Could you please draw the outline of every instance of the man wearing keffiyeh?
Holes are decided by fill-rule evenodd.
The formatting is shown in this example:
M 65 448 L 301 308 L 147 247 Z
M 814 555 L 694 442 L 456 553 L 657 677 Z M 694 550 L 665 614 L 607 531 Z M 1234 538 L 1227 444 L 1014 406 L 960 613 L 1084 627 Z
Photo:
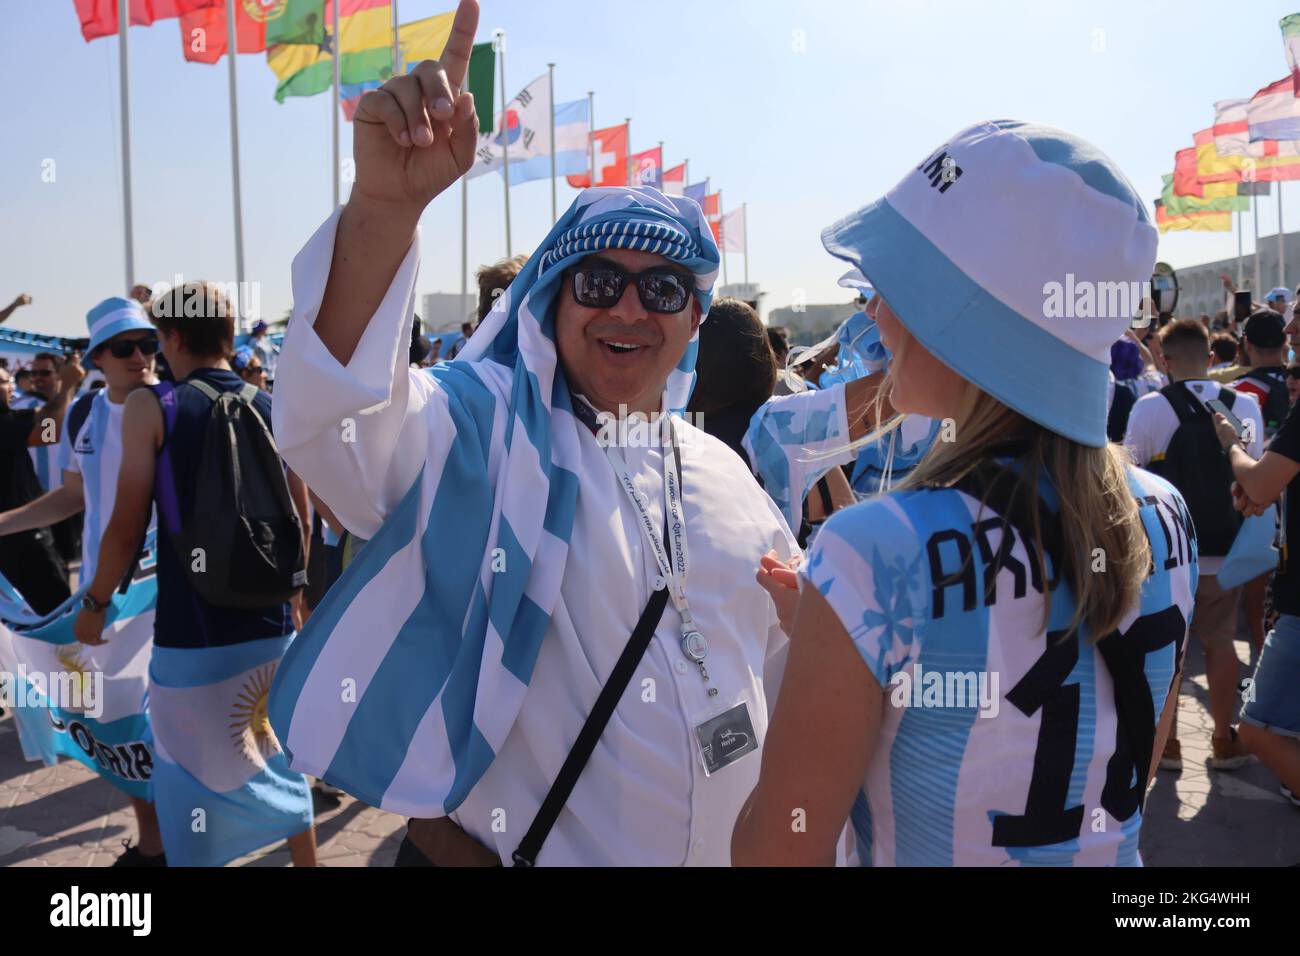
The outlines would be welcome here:
M 754 782 L 786 645 L 775 608 L 754 577 L 764 553 L 793 560 L 798 548 L 781 516 L 731 449 L 669 412 L 684 409 L 693 381 L 697 329 L 711 298 L 720 256 L 698 204 L 648 188 L 586 189 L 556 224 L 455 361 L 411 371 L 407 361 L 423 208 L 471 167 L 476 136 L 472 95 L 461 90 L 478 16 L 477 2 L 464 0 L 441 62 L 427 62 L 362 98 L 355 119 L 356 180 L 348 203 L 320 228 L 294 262 L 295 314 L 281 355 L 274 426 L 282 454 L 353 534 L 368 540 L 283 660 L 270 698 L 270 719 L 295 768 L 318 775 L 372 805 L 414 817 L 404 854 L 444 863 L 512 859 L 653 594 L 666 587 L 671 597 L 603 733 L 535 860 L 542 865 L 726 865 L 732 821 Z M 616 420 L 653 441 L 608 441 L 609 420 Z

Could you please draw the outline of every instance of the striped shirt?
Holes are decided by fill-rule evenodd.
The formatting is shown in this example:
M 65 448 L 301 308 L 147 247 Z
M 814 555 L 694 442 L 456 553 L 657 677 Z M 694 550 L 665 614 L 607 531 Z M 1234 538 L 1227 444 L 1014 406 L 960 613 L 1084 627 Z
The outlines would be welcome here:
M 1007 542 L 991 507 L 957 489 L 906 491 L 871 499 L 833 515 L 817 538 L 803 573 L 826 598 L 883 690 L 885 705 L 877 743 L 851 817 L 863 865 L 1140 865 L 1138 842 L 1147 769 L 1128 757 L 1130 740 L 1149 748 L 1181 659 L 1197 576 L 1195 540 L 1185 503 L 1170 484 L 1134 467 L 1128 474 L 1153 555 L 1153 570 L 1118 631 L 1100 641 L 1062 637 L 1075 607 L 1052 564 L 1031 559 L 1019 528 Z M 1044 586 L 1052 593 L 1048 626 L 1043 628 Z M 1043 487 L 1044 504 L 1054 509 L 1050 488 Z

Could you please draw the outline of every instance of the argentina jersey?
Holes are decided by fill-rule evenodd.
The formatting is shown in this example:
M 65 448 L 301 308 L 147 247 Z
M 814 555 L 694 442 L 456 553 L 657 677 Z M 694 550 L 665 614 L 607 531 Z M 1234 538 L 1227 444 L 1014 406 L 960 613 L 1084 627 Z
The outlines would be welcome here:
M 58 442 L 28 448 L 38 481 L 43 492 L 53 491 L 62 485 L 62 471 L 59 465 Z M 16 400 L 13 405 L 14 410 L 37 409 L 46 404 L 39 395 L 27 393 Z
M 882 688 L 884 702 L 879 737 L 851 817 L 863 865 L 941 866 L 962 865 L 1141 865 L 1137 842 L 1155 732 L 1183 654 L 1197 576 L 1195 536 L 1185 504 L 1171 484 L 1133 467 L 1128 478 L 1154 558 L 1139 601 L 1114 632 L 1095 642 L 1087 634 L 1065 637 L 1075 604 L 1052 559 L 1040 563 L 1019 520 L 1008 526 L 980 496 L 956 489 L 910 490 L 874 498 L 833 515 L 817 538 L 804 573 L 827 600 Z M 1050 486 L 1042 485 L 1042 503 L 1052 513 L 1057 505 Z M 1052 595 L 1047 626 L 1043 623 L 1044 591 Z M 1056 549 L 1050 524 L 1044 536 L 1049 555 Z M 1102 574 L 1104 555 L 1093 554 L 1093 569 Z
M 107 388 L 93 392 L 93 398 L 77 400 L 91 402 L 90 409 L 75 434 L 66 428 L 58 446 L 58 459 L 60 470 L 80 473 L 83 482 L 84 516 L 80 581 L 85 584 L 93 579 L 97 563 L 100 541 L 112 515 L 122 454 L 121 439 L 121 424 L 124 405 L 110 401 Z M 149 528 L 155 527 L 152 519 Z

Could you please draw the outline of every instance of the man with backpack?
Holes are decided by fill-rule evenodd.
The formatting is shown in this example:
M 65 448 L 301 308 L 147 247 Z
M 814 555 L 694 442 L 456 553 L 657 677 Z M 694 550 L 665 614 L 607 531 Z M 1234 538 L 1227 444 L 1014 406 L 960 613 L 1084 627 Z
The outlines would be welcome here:
M 1286 321 L 1282 314 L 1267 309 L 1254 312 L 1246 322 L 1242 345 L 1247 357 L 1250 368 L 1242 377 L 1231 383 L 1234 390 L 1254 395 L 1260 406 L 1264 423 L 1264 438 L 1269 439 L 1274 435 L 1287 415 L 1290 405 L 1286 384 Z
M 152 319 L 176 381 L 134 391 L 126 402 L 121 425 L 122 456 L 114 511 L 100 542 L 99 561 L 75 627 L 78 640 L 91 645 L 103 643 L 103 613 L 110 594 L 135 556 L 155 504 L 158 512 L 157 607 L 149 683 L 150 714 L 155 741 L 154 796 L 168 865 L 221 865 L 260 847 L 287 838 L 294 865 L 315 865 L 315 844 L 309 788 L 302 775 L 290 770 L 267 718 L 266 699 L 278 663 L 295 634 L 290 603 L 305 582 L 304 504 L 296 506 L 270 431 L 271 396 L 238 378 L 226 360 L 233 347 L 234 313 L 216 286 L 186 282 L 152 303 Z
M 1169 534 L 1191 533 L 1196 537 L 1200 574 L 1195 596 L 1195 611 L 1189 631 L 1203 642 L 1213 724 L 1211 767 L 1221 770 L 1236 769 L 1250 757 L 1232 725 L 1240 667 L 1233 644 L 1236 628 L 1236 609 L 1240 588 L 1222 589 L 1216 576 L 1243 521 L 1232 500 L 1232 470 L 1218 440 L 1208 401 L 1220 400 L 1243 424 L 1249 452 L 1256 459 L 1262 452 L 1263 423 L 1258 405 L 1252 395 L 1236 392 L 1204 377 L 1214 358 L 1204 326 L 1194 319 L 1181 319 L 1166 326 L 1161 335 L 1162 352 L 1171 384 L 1138 400 L 1130 416 L 1125 441 L 1137 464 L 1168 480 L 1184 496 L 1195 527 L 1189 529 L 1167 528 Z M 1182 770 L 1181 750 L 1174 725 L 1159 764 L 1163 769 Z

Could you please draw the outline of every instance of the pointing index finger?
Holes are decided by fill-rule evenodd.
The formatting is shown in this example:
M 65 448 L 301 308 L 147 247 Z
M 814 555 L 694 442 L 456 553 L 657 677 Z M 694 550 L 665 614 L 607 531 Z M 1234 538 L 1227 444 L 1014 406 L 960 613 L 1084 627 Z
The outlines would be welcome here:
M 461 0 L 457 9 L 451 32 L 443 52 L 439 60 L 445 71 L 449 82 L 454 90 L 458 91 L 462 88 L 473 46 L 479 18 L 479 6 L 477 0 Z

